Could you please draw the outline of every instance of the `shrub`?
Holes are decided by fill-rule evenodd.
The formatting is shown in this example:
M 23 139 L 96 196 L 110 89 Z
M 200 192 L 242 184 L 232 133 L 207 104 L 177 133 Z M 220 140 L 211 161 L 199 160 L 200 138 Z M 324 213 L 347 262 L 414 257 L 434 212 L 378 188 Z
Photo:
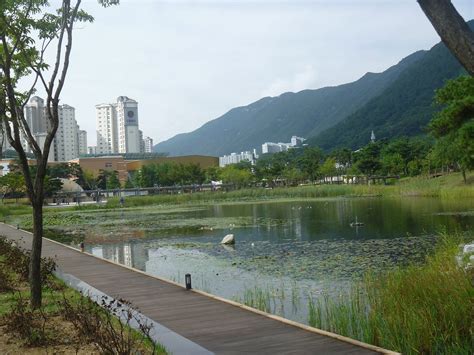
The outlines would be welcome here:
M 133 311 L 129 302 L 122 300 L 110 299 L 104 295 L 97 303 L 87 297 L 80 297 L 77 302 L 73 302 L 64 295 L 59 304 L 64 318 L 72 323 L 82 338 L 94 343 L 100 353 L 127 355 L 136 353 L 138 348 L 144 349 L 148 343 L 151 347 L 150 353 L 155 354 L 158 349 L 151 336 L 152 325 L 144 321 Z M 140 332 L 134 331 L 131 327 L 132 323 L 138 324 Z M 118 321 L 115 316 L 119 317 L 122 321 Z

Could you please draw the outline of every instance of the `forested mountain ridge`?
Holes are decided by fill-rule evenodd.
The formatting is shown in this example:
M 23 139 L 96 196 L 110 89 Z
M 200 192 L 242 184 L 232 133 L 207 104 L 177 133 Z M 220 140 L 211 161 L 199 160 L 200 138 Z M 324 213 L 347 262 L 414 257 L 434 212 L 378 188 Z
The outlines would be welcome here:
M 345 147 L 355 149 L 365 145 L 370 139 L 371 131 L 375 133 L 377 139 L 391 139 L 403 136 L 415 136 L 426 132 L 426 126 L 433 116 L 441 107 L 437 106 L 433 101 L 436 90 L 444 86 L 447 81 L 466 73 L 455 57 L 451 53 L 444 44 L 440 42 L 429 50 L 421 59 L 408 68 L 388 87 L 379 95 L 373 98 L 365 105 L 340 122 L 310 139 L 307 143 L 329 150 L 340 147 Z M 474 20 L 468 22 L 470 27 L 474 30 Z
M 204 154 L 216 156 L 256 148 L 260 148 L 262 143 L 269 141 L 282 142 L 289 141 L 291 135 L 298 135 L 306 138 L 314 136 L 342 120 L 360 108 L 391 85 L 405 70 L 425 56 L 425 51 L 418 51 L 381 73 L 368 73 L 355 82 L 332 87 L 327 87 L 315 90 L 306 90 L 296 93 L 285 93 L 277 97 L 266 97 L 246 106 L 234 108 L 220 117 L 205 124 L 193 132 L 180 134 L 155 146 L 155 152 L 165 152 L 171 155 Z

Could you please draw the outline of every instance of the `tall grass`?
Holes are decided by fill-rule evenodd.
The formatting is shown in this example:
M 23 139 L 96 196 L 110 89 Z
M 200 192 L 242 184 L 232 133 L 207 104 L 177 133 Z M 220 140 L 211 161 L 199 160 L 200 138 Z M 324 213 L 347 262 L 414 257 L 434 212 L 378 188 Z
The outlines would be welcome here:
M 0 220 L 2 221 L 8 217 L 10 216 L 27 214 L 32 212 L 31 206 L 25 204 L 21 204 L 11 203 L 10 201 L 7 203 L 0 204 Z
M 422 177 L 408 178 L 404 179 L 393 185 L 315 185 L 291 187 L 281 187 L 272 189 L 258 188 L 250 188 L 231 191 L 227 192 L 223 191 L 205 192 L 178 194 L 168 194 L 144 196 L 134 196 L 126 198 L 125 207 L 134 207 L 158 204 L 180 204 L 189 203 L 253 201 L 258 200 L 292 199 L 325 198 L 344 196 L 349 197 L 380 196 L 404 196 L 437 197 L 445 199 L 474 198 L 474 183 L 463 184 L 461 174 L 449 174 L 451 175 L 434 178 Z M 106 208 L 120 208 L 119 197 L 108 199 Z M 474 176 L 470 176 L 469 180 L 474 180 Z
M 270 313 L 271 311 L 271 301 L 272 297 L 270 291 L 256 287 L 252 289 L 246 289 L 244 293 L 244 297 L 243 302 L 247 306 L 255 308 L 262 311 Z
M 326 296 L 309 300 L 309 322 L 312 326 L 330 331 L 386 348 L 409 354 L 471 354 L 473 347 L 473 319 L 474 293 L 471 281 L 473 273 L 458 266 L 454 258 L 459 251 L 460 237 L 450 237 L 444 236 L 433 256 L 428 257 L 425 265 L 403 267 L 389 271 L 383 274 L 368 274 L 362 283 L 337 299 Z

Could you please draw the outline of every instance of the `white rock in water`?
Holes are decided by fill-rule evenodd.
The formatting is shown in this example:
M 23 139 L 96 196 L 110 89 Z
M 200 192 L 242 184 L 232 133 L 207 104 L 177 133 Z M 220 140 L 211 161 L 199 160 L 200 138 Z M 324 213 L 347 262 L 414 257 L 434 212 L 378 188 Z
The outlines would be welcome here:
M 222 239 L 221 244 L 235 244 L 235 239 L 233 234 L 229 234 L 227 235 Z
M 470 253 L 474 253 L 474 243 L 470 244 L 466 244 L 463 249 L 463 253 L 466 254 Z

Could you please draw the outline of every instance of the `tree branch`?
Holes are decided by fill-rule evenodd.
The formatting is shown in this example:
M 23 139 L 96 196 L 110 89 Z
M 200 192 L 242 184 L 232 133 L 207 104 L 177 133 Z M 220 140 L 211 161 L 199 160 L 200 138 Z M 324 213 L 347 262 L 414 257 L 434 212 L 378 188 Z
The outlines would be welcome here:
M 474 77 L 474 34 L 461 16 L 449 0 L 417 0 L 420 6 L 444 43 L 470 75 Z

